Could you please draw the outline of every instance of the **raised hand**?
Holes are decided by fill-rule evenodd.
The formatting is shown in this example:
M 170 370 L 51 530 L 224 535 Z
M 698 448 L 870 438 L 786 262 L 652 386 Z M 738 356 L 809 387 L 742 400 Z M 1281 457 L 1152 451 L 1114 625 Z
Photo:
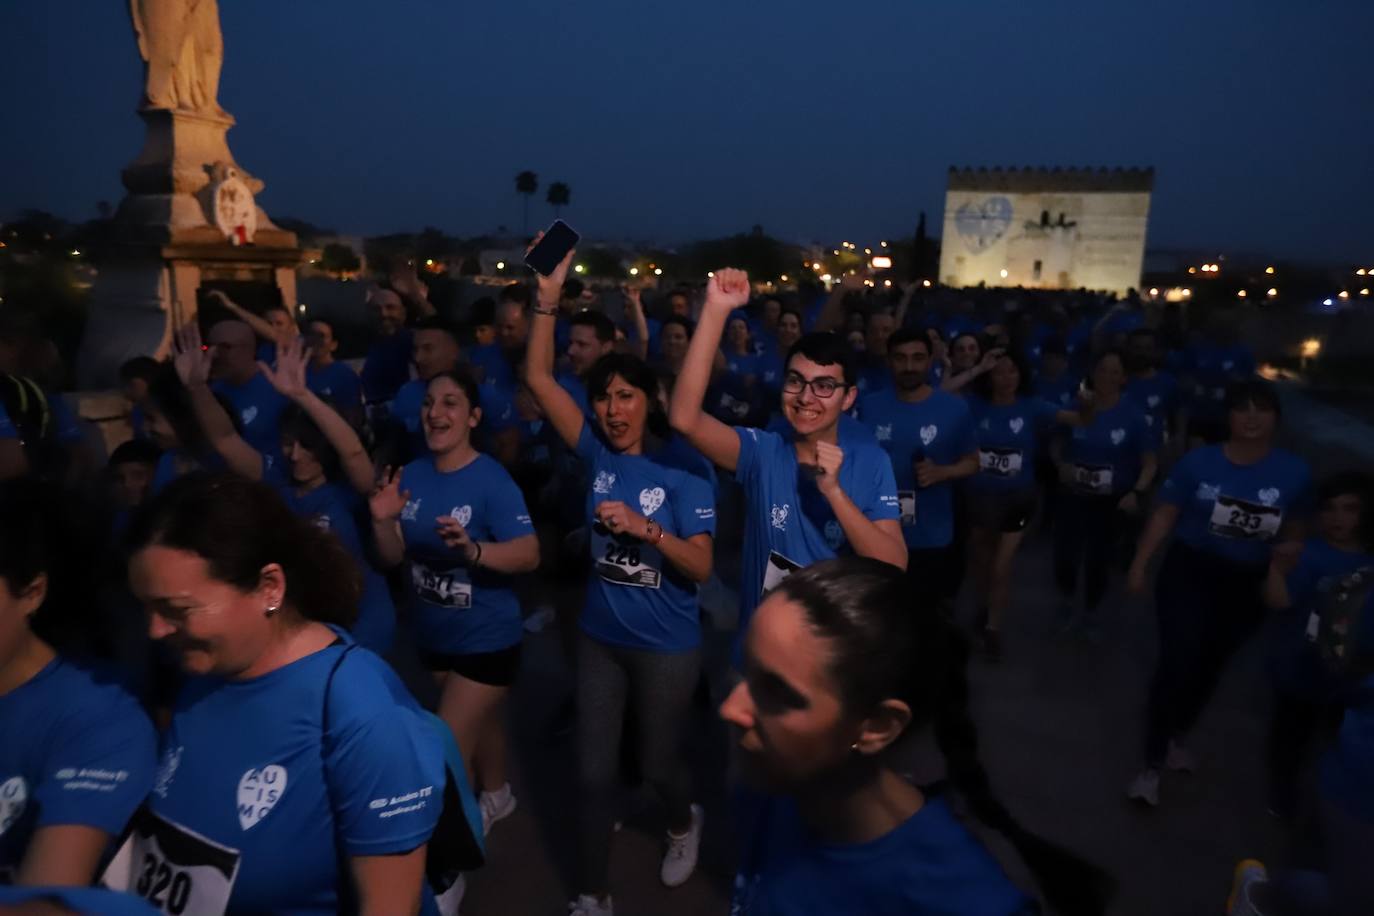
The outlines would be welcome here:
M 188 388 L 197 385 L 204 385 L 208 380 L 211 367 L 211 354 L 203 344 L 198 326 L 193 320 L 174 333 L 174 355 L 173 364 L 183 385 Z
M 548 307 L 556 306 L 562 297 L 562 290 L 576 253 L 576 249 L 572 249 L 547 277 L 536 273 L 539 294 L 538 303 Z M 526 250 L 526 256 L 544 237 L 545 233 L 540 231 Z
M 816 468 L 817 472 L 816 483 L 819 490 L 824 494 L 832 493 L 839 488 L 839 474 L 844 458 L 844 450 L 837 445 L 821 441 L 816 443 Z
M 398 294 L 415 301 L 422 301 L 427 299 L 428 287 L 419 279 L 414 263 L 409 261 L 393 265 L 389 277 L 391 286 Z
M 476 545 L 464 528 L 453 516 L 441 516 L 436 519 L 436 530 L 440 538 L 446 546 L 460 554 L 466 562 L 470 563 L 474 561 L 478 553 Z
M 648 520 L 622 502 L 608 500 L 598 504 L 594 510 L 598 521 L 614 534 L 626 534 L 645 541 L 648 536 Z
M 723 268 L 715 273 L 708 283 L 703 311 L 714 311 L 727 313 L 748 303 L 750 295 L 750 285 L 747 271 L 731 268 Z
M 369 498 L 369 508 L 373 518 L 380 521 L 392 520 L 398 518 L 409 501 L 410 491 L 400 489 L 401 468 L 388 467 L 384 472 L 381 479 Z
M 998 361 L 1006 355 L 1006 350 L 1003 348 L 991 348 L 983 356 L 977 368 L 978 374 L 983 374 L 992 370 L 996 365 Z
M 943 480 L 943 471 L 941 467 L 927 458 L 916 462 L 914 466 L 916 480 L 918 488 L 926 488 L 939 483 Z
M 625 299 L 626 308 L 632 311 L 642 311 L 643 307 L 642 300 L 642 289 L 636 284 L 623 284 L 621 289 Z
M 275 370 L 263 361 L 258 362 L 259 369 L 277 391 L 289 399 L 298 400 L 304 397 L 308 391 L 306 380 L 308 362 L 312 352 L 300 339 L 293 339 L 289 344 L 277 346 L 277 364 Z
M 840 281 L 840 286 L 845 290 L 849 292 L 856 292 L 861 291 L 866 287 L 865 279 L 857 274 L 845 274 Z

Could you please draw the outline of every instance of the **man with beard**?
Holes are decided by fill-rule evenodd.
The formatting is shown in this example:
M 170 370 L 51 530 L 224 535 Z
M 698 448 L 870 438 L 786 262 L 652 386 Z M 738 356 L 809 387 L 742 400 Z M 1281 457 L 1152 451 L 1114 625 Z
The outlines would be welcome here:
M 740 635 L 764 595 L 797 569 L 841 554 L 867 556 L 904 568 L 906 556 L 899 525 L 896 487 L 888 460 L 865 435 L 850 436 L 839 423 L 858 397 L 846 343 L 831 333 L 804 335 L 790 348 L 781 385 L 781 407 L 789 428 L 782 433 L 727 425 L 703 411 L 702 405 L 727 318 L 748 301 L 750 290 L 747 273 L 729 268 L 714 273 L 700 319 L 672 398 L 669 420 L 675 429 L 715 464 L 733 472 L 743 488 L 746 504 L 740 602 Z
M 390 401 L 409 379 L 412 339 L 410 330 L 406 326 L 406 306 L 397 292 L 386 289 L 376 289 L 369 298 L 369 305 L 378 334 L 369 347 L 361 374 L 364 396 L 368 405 L 379 405 Z
M 955 541 L 955 481 L 974 475 L 978 469 L 978 454 L 972 418 L 964 398 L 932 387 L 928 380 L 931 356 L 929 339 L 919 331 L 905 329 L 893 333 L 887 343 L 887 357 L 893 387 L 864 397 L 859 406 L 859 420 L 871 431 L 890 458 L 897 485 L 901 512 L 901 529 L 908 552 L 907 573 L 926 593 L 944 603 L 952 603 L 962 579 L 962 553 Z

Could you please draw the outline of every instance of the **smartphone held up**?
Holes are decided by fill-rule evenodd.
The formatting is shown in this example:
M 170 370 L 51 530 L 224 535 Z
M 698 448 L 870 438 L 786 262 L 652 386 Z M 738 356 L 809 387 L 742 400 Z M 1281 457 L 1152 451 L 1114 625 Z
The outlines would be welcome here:
M 549 277 L 580 239 L 579 234 L 561 220 L 556 220 L 543 235 L 539 242 L 530 249 L 525 258 L 525 264 L 541 276 Z

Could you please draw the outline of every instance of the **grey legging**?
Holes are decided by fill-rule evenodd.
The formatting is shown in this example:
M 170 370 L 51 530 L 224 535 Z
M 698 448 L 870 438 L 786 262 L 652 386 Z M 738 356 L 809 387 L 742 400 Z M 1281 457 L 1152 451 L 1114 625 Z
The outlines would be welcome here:
M 698 678 L 701 658 L 700 649 L 678 652 L 655 652 L 607 646 L 580 632 L 577 648 L 578 751 L 582 809 L 580 820 L 581 861 L 579 893 L 603 894 L 609 890 L 609 850 L 616 813 L 614 809 L 624 716 L 628 701 L 634 714 L 643 776 L 657 791 L 666 808 L 670 826 L 690 822 L 691 787 L 688 769 L 679 751 Z

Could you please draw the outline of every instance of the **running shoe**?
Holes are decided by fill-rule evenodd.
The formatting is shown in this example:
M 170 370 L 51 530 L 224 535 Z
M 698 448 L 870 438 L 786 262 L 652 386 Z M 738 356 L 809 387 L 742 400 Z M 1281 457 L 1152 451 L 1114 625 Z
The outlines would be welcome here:
M 488 834 L 495 823 L 511 815 L 515 811 L 517 804 L 509 783 L 494 792 L 481 792 L 479 799 L 479 805 L 482 814 L 484 837 Z
M 1127 797 L 1132 800 L 1140 802 L 1151 807 L 1159 807 L 1159 791 L 1160 775 L 1158 769 L 1146 768 L 1138 774 L 1127 789 Z
M 569 903 L 569 916 L 613 916 L 613 910 L 611 896 L 606 896 L 602 901 L 591 895 L 584 894 Z
M 1194 773 L 1197 768 L 1197 761 L 1190 751 L 1181 745 L 1172 740 L 1169 744 L 1166 759 L 1166 766 L 1169 771 L 1184 773 Z
M 1255 888 L 1268 882 L 1268 873 L 1263 863 L 1253 859 L 1246 859 L 1237 864 L 1234 872 L 1232 888 L 1227 901 L 1226 912 L 1227 916 L 1265 916 L 1251 897 Z
M 668 846 L 662 863 L 660 875 L 662 882 L 669 887 L 678 887 L 686 882 L 697 865 L 699 849 L 704 820 L 704 811 L 700 805 L 694 804 L 691 807 L 691 825 L 686 833 L 680 836 L 676 835 L 671 832 L 667 834 Z

